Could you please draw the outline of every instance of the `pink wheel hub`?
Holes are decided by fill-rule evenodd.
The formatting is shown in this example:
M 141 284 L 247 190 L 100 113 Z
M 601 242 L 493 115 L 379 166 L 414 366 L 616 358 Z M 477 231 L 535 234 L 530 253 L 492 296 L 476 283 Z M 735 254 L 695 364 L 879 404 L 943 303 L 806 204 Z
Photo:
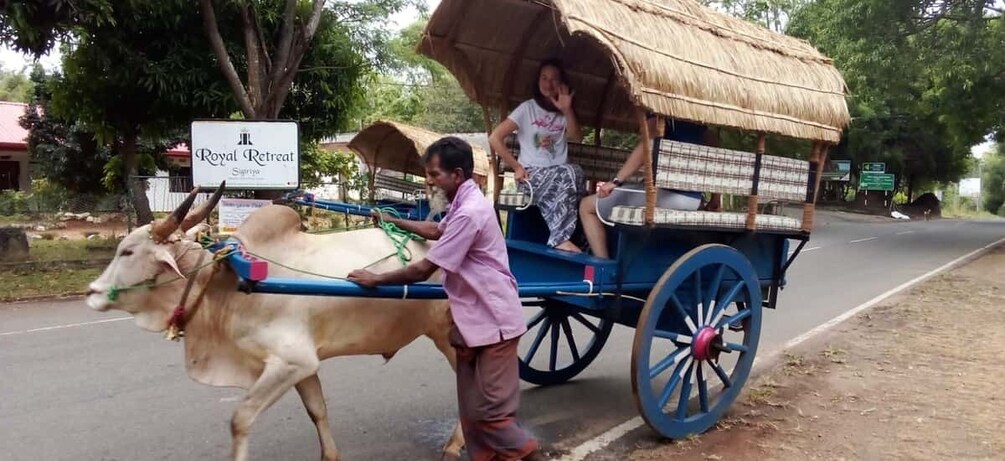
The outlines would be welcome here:
M 692 343 L 692 354 L 695 360 L 703 361 L 716 359 L 720 350 L 714 346 L 720 339 L 720 335 L 713 328 L 706 326 L 699 330 Z

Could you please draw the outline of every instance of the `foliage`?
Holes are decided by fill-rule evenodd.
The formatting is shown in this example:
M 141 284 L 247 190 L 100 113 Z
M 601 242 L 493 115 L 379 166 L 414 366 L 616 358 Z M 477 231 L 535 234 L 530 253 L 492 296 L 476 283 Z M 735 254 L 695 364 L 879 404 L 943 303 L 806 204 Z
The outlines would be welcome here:
M 985 164 L 983 168 L 982 185 L 982 207 L 987 211 L 995 214 L 1002 215 L 1001 211 L 1005 205 L 1005 146 L 999 143 L 993 153 L 985 154 Z
M 335 182 L 346 185 L 351 190 L 362 190 L 366 187 L 354 184 L 353 180 L 359 176 L 358 164 L 355 156 L 348 153 L 331 152 L 324 149 L 316 143 L 311 143 L 301 147 L 301 188 L 314 188 L 326 183 Z
M 885 0 L 818 0 L 797 9 L 786 32 L 807 39 L 833 60 L 847 81 L 851 95 L 849 102 L 854 121 L 835 153 L 858 164 L 864 161 L 886 161 L 889 170 L 905 178 L 909 189 L 937 181 L 956 181 L 966 170 L 970 146 L 979 143 L 986 134 L 1000 130 L 1005 102 L 1005 88 L 1000 77 L 1005 69 L 1005 50 L 1000 45 L 1005 33 L 1000 12 L 987 7 L 994 2 L 934 2 L 923 0 L 892 2 Z
M 481 107 L 471 101 L 451 74 L 437 62 L 415 52 L 426 23 L 425 18 L 407 26 L 387 44 L 389 58 L 387 62 L 390 74 L 374 75 L 366 82 L 367 98 L 359 116 L 359 128 L 381 119 L 393 120 L 411 124 L 441 133 L 473 133 L 486 131 Z
M 0 101 L 21 102 L 25 103 L 29 102 L 33 91 L 33 82 L 22 72 L 11 71 L 3 69 L 0 65 Z
M 22 191 L 6 190 L 0 190 L 0 215 L 9 216 L 27 214 L 29 211 L 28 202 L 26 193 Z
M 759 24 L 777 32 L 783 32 L 788 24 L 791 14 L 808 1 L 806 0 L 701 0 L 701 3 L 734 16 Z

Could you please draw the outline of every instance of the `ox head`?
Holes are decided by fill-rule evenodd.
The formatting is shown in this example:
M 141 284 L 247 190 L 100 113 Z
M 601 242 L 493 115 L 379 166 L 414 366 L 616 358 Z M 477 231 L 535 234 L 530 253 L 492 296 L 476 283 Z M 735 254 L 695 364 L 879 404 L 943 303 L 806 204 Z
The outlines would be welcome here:
M 120 242 L 113 259 L 99 278 L 90 283 L 86 302 L 92 308 L 99 311 L 115 309 L 133 314 L 139 326 L 152 331 L 160 331 L 166 328 L 173 308 L 180 302 L 186 277 L 193 276 L 202 247 L 194 238 L 205 224 L 201 224 L 220 200 L 225 184 L 221 184 L 212 197 L 201 206 L 189 212 L 200 190 L 194 189 L 180 206 L 166 218 L 135 229 Z M 205 260 L 210 261 L 208 253 Z

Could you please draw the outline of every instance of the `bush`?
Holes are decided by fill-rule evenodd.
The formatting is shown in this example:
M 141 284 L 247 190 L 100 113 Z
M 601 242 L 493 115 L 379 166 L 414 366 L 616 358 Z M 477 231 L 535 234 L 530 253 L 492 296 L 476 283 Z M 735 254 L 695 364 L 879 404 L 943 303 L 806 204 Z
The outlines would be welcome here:
M 1005 204 L 1003 204 L 999 209 L 998 208 L 997 215 L 1001 217 L 1005 217 Z
M 0 191 L 0 215 L 6 216 L 10 216 L 28 213 L 29 210 L 27 197 L 25 193 L 21 191 L 3 190 L 5 191 Z
M 32 181 L 32 192 L 29 197 L 29 206 L 32 212 L 57 212 L 66 211 L 65 208 L 71 198 L 71 194 L 67 190 L 60 186 L 45 179 L 37 179 Z
M 908 203 L 908 199 L 907 195 L 903 192 L 899 191 L 894 195 L 893 202 L 897 205 L 904 205 Z

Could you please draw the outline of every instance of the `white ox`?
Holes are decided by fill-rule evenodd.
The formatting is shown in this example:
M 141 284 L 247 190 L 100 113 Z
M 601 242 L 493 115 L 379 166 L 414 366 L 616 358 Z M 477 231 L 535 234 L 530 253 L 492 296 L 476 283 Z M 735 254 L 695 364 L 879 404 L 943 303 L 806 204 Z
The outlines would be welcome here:
M 120 243 L 115 257 L 100 277 L 91 284 L 86 304 L 99 311 L 118 309 L 132 314 L 138 326 L 158 333 L 167 330 L 173 310 L 180 303 L 187 281 L 179 278 L 179 273 L 196 277 L 187 300 L 190 314 L 196 297 L 205 289 L 205 297 L 184 326 L 185 369 L 192 380 L 209 385 L 247 388 L 247 393 L 233 414 L 231 423 L 234 460 L 247 460 L 248 432 L 257 416 L 295 386 L 317 430 L 323 460 L 338 460 L 338 453 L 328 423 L 326 405 L 317 373 L 320 361 L 334 356 L 378 354 L 388 358 L 420 336 L 427 336 L 455 367 L 454 352 L 448 341 L 451 318 L 445 300 L 415 301 L 249 294 L 238 293 L 237 276 L 226 266 L 215 272 L 208 267 L 196 272 L 201 255 L 209 262 L 213 256 L 194 241 L 197 225 L 213 209 L 220 194 L 189 215 L 194 195 L 167 219 L 135 230 Z M 340 277 L 394 253 L 393 243 L 378 228 L 323 235 L 303 234 L 298 214 L 288 207 L 272 205 L 253 212 L 235 235 L 250 251 L 299 269 Z M 443 449 L 444 458 L 457 458 L 464 443 L 459 424 Z M 429 245 L 415 242 L 408 244 L 414 258 L 424 257 Z M 269 266 L 269 276 L 305 277 L 274 265 Z M 394 256 L 373 267 L 377 270 L 393 269 L 400 264 Z

